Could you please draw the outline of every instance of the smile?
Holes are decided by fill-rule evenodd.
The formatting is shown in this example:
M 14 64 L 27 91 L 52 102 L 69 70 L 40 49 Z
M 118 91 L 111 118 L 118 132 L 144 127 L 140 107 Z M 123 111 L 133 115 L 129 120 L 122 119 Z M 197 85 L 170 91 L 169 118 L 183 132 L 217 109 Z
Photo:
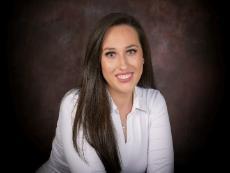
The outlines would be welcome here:
M 128 72 L 130 73 L 118 74 L 116 75 L 117 79 L 122 82 L 128 82 L 132 79 L 133 73 L 132 72 Z

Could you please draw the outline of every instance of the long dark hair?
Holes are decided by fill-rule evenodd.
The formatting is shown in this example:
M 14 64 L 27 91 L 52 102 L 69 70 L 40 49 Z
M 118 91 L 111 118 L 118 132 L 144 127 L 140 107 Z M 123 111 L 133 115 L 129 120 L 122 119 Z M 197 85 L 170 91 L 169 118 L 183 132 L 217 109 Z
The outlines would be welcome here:
M 83 70 L 84 68 L 81 84 L 76 113 L 73 126 L 73 136 L 72 136 L 74 147 L 81 157 L 79 150 L 80 149 L 77 143 L 77 136 L 82 129 L 83 136 L 87 141 L 95 150 L 104 165 L 106 172 L 121 172 L 121 166 L 114 129 L 110 116 L 111 112 L 110 103 L 106 87 L 106 82 L 102 74 L 100 58 L 101 57 L 102 45 L 105 33 L 112 26 L 124 24 L 131 26 L 137 31 L 142 48 L 144 60 L 143 71 L 142 75 L 137 85 L 146 88 L 153 88 L 154 84 L 150 50 L 148 42 L 144 32 L 138 21 L 132 16 L 122 13 L 111 13 L 100 20 L 95 29 L 90 36 L 87 46 L 85 57 L 83 64 Z

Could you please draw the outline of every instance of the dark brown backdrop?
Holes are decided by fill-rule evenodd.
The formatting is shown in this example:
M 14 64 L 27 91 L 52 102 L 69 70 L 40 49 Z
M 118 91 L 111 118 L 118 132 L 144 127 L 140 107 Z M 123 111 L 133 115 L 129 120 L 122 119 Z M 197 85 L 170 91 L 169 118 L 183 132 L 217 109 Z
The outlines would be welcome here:
M 7 169 L 17 169 L 26 172 L 33 171 L 48 158 L 51 148 L 51 144 L 55 131 L 60 101 L 65 92 L 78 84 L 81 71 L 80 61 L 84 53 L 87 37 L 98 19 L 110 12 L 126 12 L 135 16 L 142 24 L 145 29 L 151 45 L 153 65 L 157 88 L 162 92 L 166 99 L 168 107 L 172 129 L 175 153 L 175 172 L 202 172 L 207 169 L 218 170 L 222 155 L 224 143 L 223 138 L 223 119 L 226 115 L 223 110 L 224 90 L 224 64 L 223 43 L 221 7 L 214 2 L 207 1 L 181 0 L 124 1 L 120 0 L 114 1 L 101 0 L 97 1 L 83 0 L 79 1 L 71 0 L 44 1 L 16 1 L 9 5 L 7 36 L 8 73 L 9 89 L 8 96 L 10 122 L 8 128 L 14 127 L 7 140 L 11 142 L 11 149 L 6 160 L 13 165 Z

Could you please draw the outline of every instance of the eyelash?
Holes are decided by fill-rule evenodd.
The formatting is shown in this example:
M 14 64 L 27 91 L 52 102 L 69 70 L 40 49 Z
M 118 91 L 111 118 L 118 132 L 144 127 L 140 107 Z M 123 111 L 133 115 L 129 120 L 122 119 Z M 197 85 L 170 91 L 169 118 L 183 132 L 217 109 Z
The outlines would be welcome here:
M 107 57 L 115 57 L 113 56 L 117 53 L 116 52 L 110 51 L 108 52 L 106 52 L 105 55 Z M 126 51 L 129 55 L 133 55 L 138 51 L 135 49 L 130 49 Z
M 109 52 L 106 52 L 105 55 L 107 57 L 113 57 L 110 55 L 115 55 L 115 52 L 111 52 L 113 51 Z
M 136 53 L 138 51 L 135 49 L 130 49 L 126 51 L 128 52 L 128 53 L 132 55 Z

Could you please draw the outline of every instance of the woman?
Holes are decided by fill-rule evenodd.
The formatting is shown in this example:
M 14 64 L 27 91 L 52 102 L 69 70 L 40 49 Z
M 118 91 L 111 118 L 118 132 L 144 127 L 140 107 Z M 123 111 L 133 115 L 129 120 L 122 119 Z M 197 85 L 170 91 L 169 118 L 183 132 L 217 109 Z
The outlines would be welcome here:
M 142 28 L 136 19 L 126 14 L 120 13 L 113 13 L 104 17 L 97 25 L 88 42 L 84 63 L 84 70 L 80 89 L 74 89 L 70 91 L 63 97 L 60 109 L 59 118 L 56 130 L 56 135 L 53 141 L 51 154 L 49 160 L 37 171 L 42 173 L 49 172 L 77 172 L 81 173 L 98 172 L 119 172 L 136 173 L 148 172 L 152 173 L 159 172 L 166 173 L 173 172 L 173 161 L 174 163 L 172 136 L 166 104 L 163 95 L 157 90 L 153 89 L 153 76 L 151 58 L 149 46 L 146 37 Z

